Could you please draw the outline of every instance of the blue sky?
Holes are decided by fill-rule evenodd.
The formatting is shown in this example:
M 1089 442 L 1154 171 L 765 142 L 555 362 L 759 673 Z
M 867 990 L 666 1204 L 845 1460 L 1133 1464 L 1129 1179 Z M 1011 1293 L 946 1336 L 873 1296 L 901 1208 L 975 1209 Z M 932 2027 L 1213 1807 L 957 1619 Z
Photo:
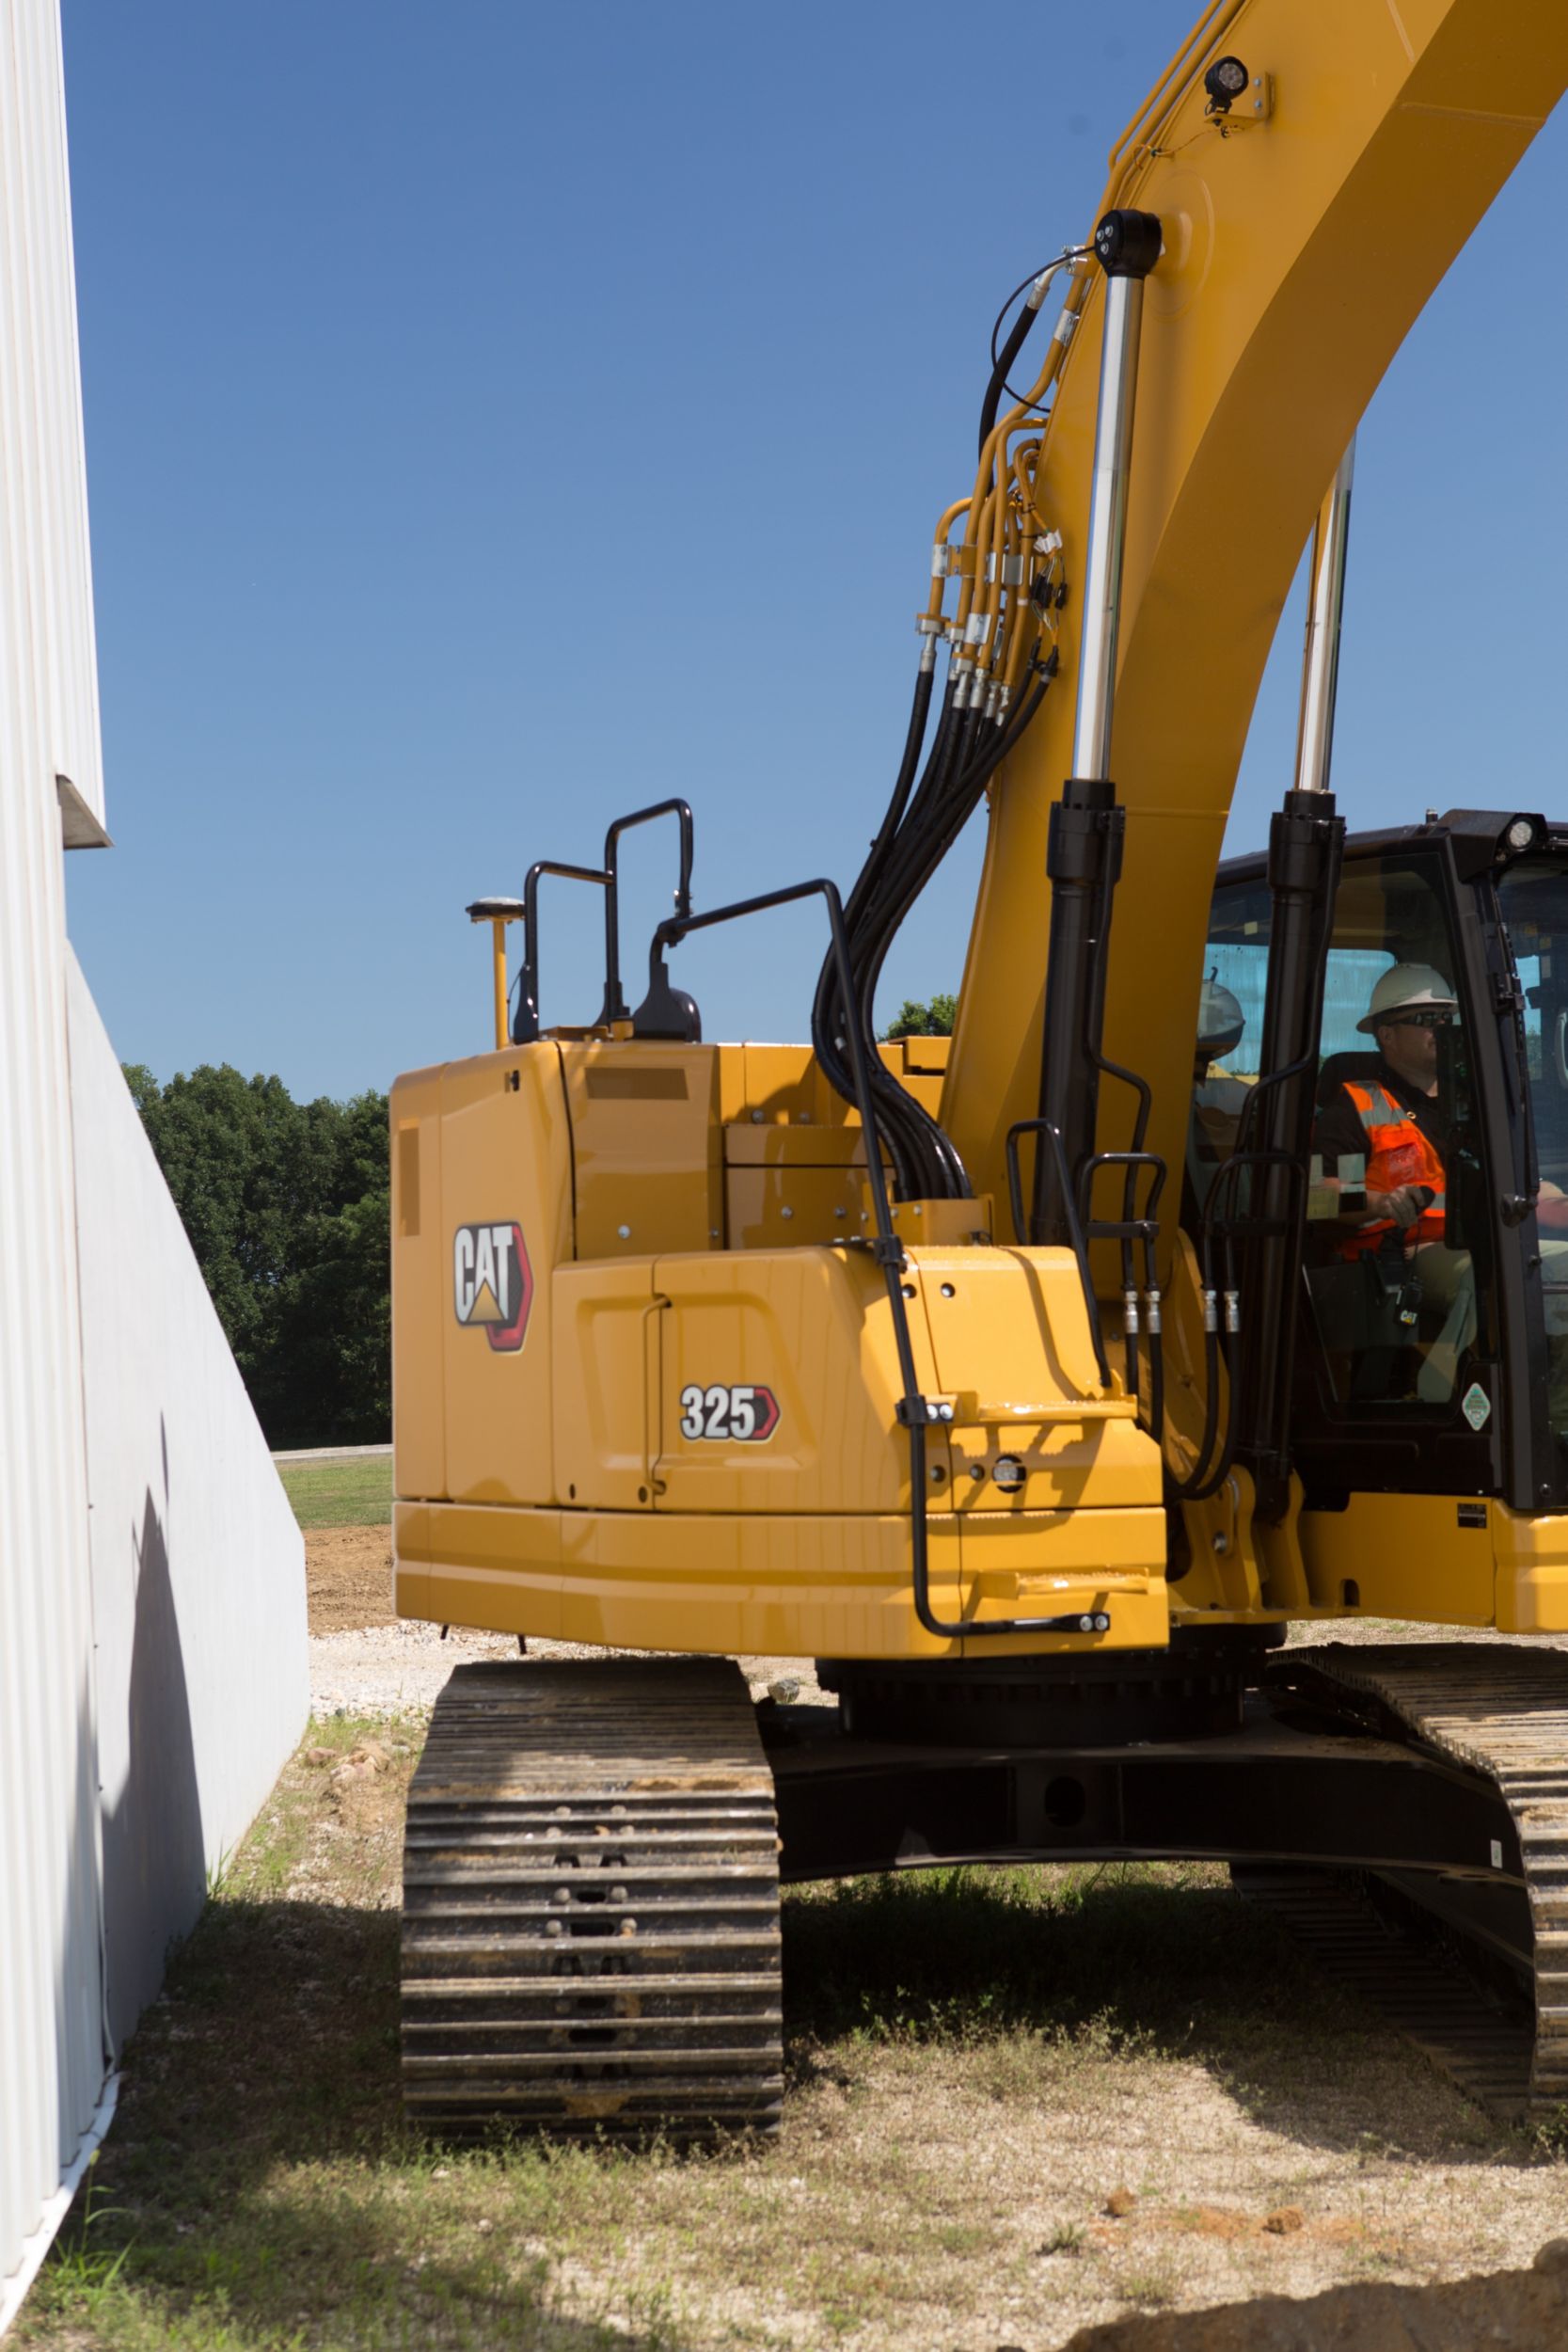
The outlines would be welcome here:
M 701 905 L 824 870 L 847 882 L 880 811 L 902 739 L 932 516 L 966 485 L 991 316 L 1008 286 L 1092 220 L 1107 149 L 1190 23 L 1196 0 L 1131 0 L 974 22 L 921 0 L 550 8 L 527 0 L 63 0 L 109 826 L 117 848 L 67 860 L 72 936 L 119 1053 L 165 1076 L 206 1060 L 278 1073 L 297 1095 L 347 1094 L 489 1042 L 486 957 L 462 909 L 546 855 L 594 864 L 612 814 L 679 791 L 696 807 Z M 1353 824 L 1400 821 L 1433 805 L 1503 802 L 1562 812 L 1566 328 L 1540 223 L 1557 217 L 1568 111 L 1551 123 L 1421 320 L 1367 416 L 1359 451 L 1335 782 Z M 800 911 L 681 950 L 710 1036 L 803 1036 L 821 918 Z M 1291 763 L 1300 637 L 1299 587 L 1259 702 L 1230 833 L 1232 849 L 1259 843 Z M 889 959 L 885 1002 L 958 984 L 978 856 L 962 843 Z M 546 1019 L 588 1019 L 599 1003 L 598 907 L 557 885 L 543 919 Z M 626 962 L 633 976 L 673 882 L 673 841 L 648 834 L 627 847 Z

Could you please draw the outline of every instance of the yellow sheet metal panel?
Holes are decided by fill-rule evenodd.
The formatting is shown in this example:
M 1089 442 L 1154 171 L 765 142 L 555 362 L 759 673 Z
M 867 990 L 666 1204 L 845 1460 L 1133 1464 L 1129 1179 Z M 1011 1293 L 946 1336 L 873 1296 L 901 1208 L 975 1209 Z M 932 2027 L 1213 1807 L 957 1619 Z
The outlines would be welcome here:
M 1038 1654 L 1044 1651 L 1163 1646 L 1168 1639 L 1169 1620 L 1164 1572 L 1165 1537 L 1163 1508 L 1149 1506 L 1128 1509 L 1023 1511 L 1009 1516 L 981 1515 L 961 1520 L 961 1579 L 965 1616 L 979 1621 L 1018 1616 L 1104 1613 L 1111 1618 L 1111 1630 L 1085 1643 L 1082 1636 L 987 1637 L 965 1654 Z
M 863 1135 L 858 1124 L 802 1123 L 790 1126 L 776 1120 L 752 1122 L 749 1118 L 725 1124 L 722 1133 L 723 1160 L 727 1168 L 859 1169 L 863 1176 L 866 1166 Z
M 818 1518 L 807 1515 L 713 1514 L 699 1518 L 662 1510 L 632 1520 L 563 1514 L 562 1639 L 635 1646 L 797 1656 L 897 1657 L 958 1655 L 958 1646 L 926 1636 L 914 1616 L 909 1583 L 909 1524 L 904 1515 Z M 931 1585 L 934 1607 L 955 1615 L 959 1602 L 958 1541 L 951 1518 L 931 1523 Z
M 421 1202 L 421 1239 L 436 1253 L 444 1300 L 439 1358 L 405 1368 L 412 1383 L 440 1377 L 447 1494 L 456 1501 L 546 1502 L 554 1499 L 550 1270 L 571 1252 L 571 1154 L 557 1047 L 544 1042 L 447 1065 L 441 1075 L 441 1183 L 439 1217 L 427 1226 Z
M 912 1274 L 929 1319 L 940 1389 L 954 1396 L 959 1422 L 1007 1415 L 1040 1419 L 1067 1402 L 1102 1395 L 1077 1263 L 1068 1249 L 957 1249 L 950 1251 L 915 1250 Z M 1149 1441 L 1150 1501 L 1160 1499 L 1158 1455 Z
M 1496 1564 L 1495 1619 L 1500 1631 L 1557 1633 L 1568 1632 L 1568 1520 L 1561 1517 L 1525 1517 L 1494 1501 L 1487 1504 Z
M 439 1623 L 554 1638 L 561 1634 L 561 1512 L 456 1504 L 409 1506 L 398 1504 L 394 1516 L 398 1613 Z
M 885 1658 L 958 1655 L 963 1645 L 927 1636 L 914 1615 L 909 1571 L 909 1519 L 902 1514 L 817 1516 L 809 1514 L 539 1511 L 456 1505 L 399 1506 L 396 1521 L 399 1609 L 432 1620 L 595 1644 L 699 1652 Z M 1161 1514 L 1140 1509 L 1085 1513 L 1030 1512 L 962 1527 L 949 1511 L 929 1519 L 932 1605 L 943 1617 L 1109 1612 L 1113 1632 L 1094 1638 L 1094 1648 L 1158 1646 L 1167 1638 Z M 984 1653 L 1083 1649 L 1082 1636 L 986 1641 Z
M 665 1249 L 700 1250 L 722 1245 L 722 1208 L 717 1049 L 712 1046 L 587 1042 L 562 1046 L 571 1120 L 576 1197 L 576 1254 L 579 1260 L 652 1255 Z
M 1147 1506 L 1159 1502 L 1159 1470 L 1150 1439 L 1136 1424 L 1130 1403 L 1117 1399 L 1104 1418 L 1087 1406 L 1079 1416 L 1046 1423 L 998 1423 L 953 1429 L 950 1439 L 955 1508 L 965 1518 L 980 1513 L 1015 1514 L 1069 1507 Z M 1023 1484 L 1015 1489 L 999 1486 L 993 1475 L 998 1460 L 1005 1456 L 1022 1466 Z
M 1355 1612 L 1370 1615 L 1455 1625 L 1488 1626 L 1494 1618 L 1494 1553 L 1485 1513 L 1450 1496 L 1365 1493 L 1353 1495 L 1343 1512 L 1303 1510 L 1298 1526 L 1313 1606 L 1309 1613 Z
M 552 1278 L 555 1415 L 555 1495 L 570 1506 L 628 1511 L 649 1506 L 658 1442 L 657 1380 L 652 1378 L 665 1310 L 655 1292 L 653 1263 L 647 1261 L 558 1266 Z
M 791 1166 L 730 1166 L 725 1172 L 727 1235 L 731 1249 L 777 1250 L 804 1243 L 825 1247 L 847 1236 L 862 1236 L 870 1226 L 862 1205 L 864 1196 L 863 1168 Z M 756 1135 L 776 1134 L 796 1141 L 796 1131 L 755 1130 Z
M 885 1279 L 867 1253 L 792 1248 L 732 1253 L 710 1259 L 660 1258 L 654 1271 L 655 1288 L 672 1303 L 662 1325 L 658 1508 L 672 1511 L 879 1512 L 908 1508 L 908 1443 L 895 1418 L 901 1390 Z M 935 1387 L 935 1372 L 918 1297 L 911 1298 L 909 1318 L 922 1388 Z M 946 1438 L 932 1437 L 933 1464 L 946 1468 Z
M 859 1123 L 855 1114 L 829 1085 L 807 1044 L 747 1044 L 741 1048 L 744 1073 L 741 1107 L 731 1116 L 752 1124 L 807 1124 L 818 1127 Z
M 444 1417 L 437 1390 L 448 1316 L 452 1312 L 441 1207 L 441 1071 L 435 1069 L 413 1073 L 396 1081 L 390 1098 L 391 1158 L 391 1315 L 392 1332 L 394 1489 L 401 1497 L 435 1497 L 446 1494 Z

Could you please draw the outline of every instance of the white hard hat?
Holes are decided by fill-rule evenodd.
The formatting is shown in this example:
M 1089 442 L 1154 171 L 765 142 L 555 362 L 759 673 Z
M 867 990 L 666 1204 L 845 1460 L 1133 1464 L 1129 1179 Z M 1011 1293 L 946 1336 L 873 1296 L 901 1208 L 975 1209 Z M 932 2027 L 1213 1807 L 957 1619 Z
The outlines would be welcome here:
M 1245 1027 L 1245 1015 L 1235 994 L 1212 975 L 1204 984 L 1200 998 L 1197 1039 L 1197 1049 L 1212 1057 L 1233 1049 L 1240 1041 Z
M 1421 963 L 1397 962 L 1380 977 L 1373 989 L 1368 1013 L 1355 1025 L 1360 1032 L 1370 1034 L 1398 1012 L 1423 1008 L 1456 1012 L 1458 1004 L 1445 977 L 1434 967 Z

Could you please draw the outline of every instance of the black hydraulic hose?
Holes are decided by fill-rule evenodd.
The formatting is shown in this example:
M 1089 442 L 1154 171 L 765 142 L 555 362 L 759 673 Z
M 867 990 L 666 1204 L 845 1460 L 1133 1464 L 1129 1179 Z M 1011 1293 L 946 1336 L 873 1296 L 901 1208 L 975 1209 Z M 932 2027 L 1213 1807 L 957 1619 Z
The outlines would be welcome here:
M 995 425 L 1002 397 L 1012 366 L 1021 352 L 1037 314 L 1037 307 L 1025 300 L 997 357 L 983 400 L 979 424 L 977 457 L 983 457 L 987 442 Z
M 957 784 L 951 785 L 897 877 L 897 885 L 882 905 L 872 961 L 860 978 L 863 1003 L 869 1003 L 894 936 L 974 810 L 990 777 L 1013 748 L 1034 716 L 1051 679 L 1044 675 L 1006 727 L 990 729 L 992 739 L 973 755 L 969 749 L 974 729 L 966 736 L 957 769 Z
M 841 1009 L 844 1023 L 856 1025 L 871 1065 L 873 1088 L 880 1103 L 882 1121 L 905 1197 L 963 1197 L 970 1189 L 953 1149 L 938 1124 L 889 1073 L 877 1052 L 872 1001 L 860 983 L 868 954 L 879 963 L 876 943 L 886 936 L 884 913 L 889 876 L 885 872 L 874 881 L 851 943 L 851 962 L 855 975 L 853 1001 Z M 907 855 L 906 841 L 923 820 L 916 814 L 929 804 L 949 767 L 961 719 L 954 717 L 950 691 L 927 762 L 904 824 L 884 863 L 895 874 Z
M 945 851 L 953 831 L 950 818 L 954 803 L 953 777 L 966 771 L 979 714 L 967 710 L 954 723 L 945 757 L 930 780 L 918 823 L 911 816 L 907 843 L 901 843 L 864 932 L 856 942 L 857 1016 L 864 1033 L 874 1034 L 874 1002 L 884 961 L 898 929 Z M 923 1184 L 934 1198 L 968 1198 L 973 1190 L 959 1156 L 940 1125 L 898 1089 L 908 1108 L 902 1116 L 915 1131 L 915 1149 L 925 1170 Z
M 926 735 L 933 683 L 933 672 L 922 669 L 917 677 L 903 756 L 884 818 L 845 908 L 847 933 L 853 939 L 857 919 L 893 847 L 913 784 Z M 825 959 L 814 1000 L 812 1018 L 813 1044 L 819 1061 L 833 1087 L 846 1100 L 854 1101 L 853 1075 L 847 1057 L 848 1008 L 842 1001 L 841 983 L 832 955 Z M 895 1118 L 888 1120 L 886 1135 L 900 1191 L 907 1194 L 917 1181 L 914 1159 Z M 891 1083 L 871 1039 L 870 1060 L 873 1086 L 890 1110 L 892 1101 L 880 1080 Z M 939 742 L 949 713 L 952 689 L 948 687 L 938 726 Z
M 885 817 L 845 906 L 846 928 L 851 941 L 893 847 L 910 798 L 927 725 L 933 679 L 929 672 L 921 672 L 917 681 L 904 754 Z M 813 1042 L 838 1092 L 850 1099 L 850 1073 L 838 1042 L 839 979 L 832 955 L 825 958 L 813 1006 Z M 927 769 L 938 755 L 949 720 L 953 689 L 948 683 Z
M 1157 1329 L 1149 1332 L 1150 1396 L 1150 1432 L 1160 1449 L 1162 1460 L 1164 1454 L 1164 1376 L 1163 1333 Z
M 972 752 L 973 727 L 967 737 L 944 798 L 899 876 L 896 894 L 883 911 L 874 964 L 860 979 L 864 1000 L 868 977 L 873 991 L 893 939 L 934 871 L 971 816 L 990 775 L 1013 749 L 1037 709 L 1051 680 L 1043 675 L 1006 726 L 988 730 L 992 739 Z M 977 719 L 978 713 L 965 713 L 966 718 Z
M 1218 1461 L 1200 1480 L 1187 1482 L 1179 1491 L 1180 1501 L 1206 1502 L 1224 1486 L 1233 1467 L 1240 1428 L 1240 1349 L 1233 1350 L 1227 1343 L 1234 1335 L 1227 1328 L 1224 1335 L 1223 1356 L 1227 1381 L 1227 1413 L 1225 1436 Z M 1227 1299 L 1236 1291 L 1233 1249 L 1227 1235 L 1224 1242 Z
M 895 835 L 916 779 L 927 727 L 929 707 L 934 683 L 934 671 L 923 668 L 918 675 L 903 757 L 889 805 L 865 864 L 846 904 L 846 922 L 850 925 L 857 919 L 863 895 L 871 888 Z
M 940 1124 L 887 1071 L 876 1050 L 874 1006 L 876 990 L 893 938 L 977 803 L 986 783 L 1023 733 L 1056 671 L 1054 660 L 1034 666 L 1035 682 L 1004 725 L 988 724 L 978 707 L 956 712 L 954 684 L 950 679 L 919 782 L 910 778 L 926 729 L 911 720 L 900 770 L 885 818 L 845 909 L 853 999 L 843 1003 L 836 970 L 825 964 L 813 1009 L 813 1040 L 819 1060 L 835 1090 L 853 1099 L 847 1052 L 850 1024 L 858 1033 L 899 1191 L 906 1197 L 969 1198 L 973 1189 L 959 1155 Z M 928 707 L 929 689 L 918 715 Z

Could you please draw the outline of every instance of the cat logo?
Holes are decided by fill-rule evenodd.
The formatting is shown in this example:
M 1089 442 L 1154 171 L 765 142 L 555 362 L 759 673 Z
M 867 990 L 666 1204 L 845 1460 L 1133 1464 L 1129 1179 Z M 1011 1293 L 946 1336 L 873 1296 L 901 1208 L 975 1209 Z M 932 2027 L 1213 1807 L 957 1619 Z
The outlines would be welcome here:
M 457 1320 L 461 1325 L 483 1327 L 492 1350 L 512 1353 L 521 1348 L 526 1332 L 534 1284 L 520 1226 L 516 1222 L 467 1224 L 458 1228 L 454 1237 L 454 1301 Z

